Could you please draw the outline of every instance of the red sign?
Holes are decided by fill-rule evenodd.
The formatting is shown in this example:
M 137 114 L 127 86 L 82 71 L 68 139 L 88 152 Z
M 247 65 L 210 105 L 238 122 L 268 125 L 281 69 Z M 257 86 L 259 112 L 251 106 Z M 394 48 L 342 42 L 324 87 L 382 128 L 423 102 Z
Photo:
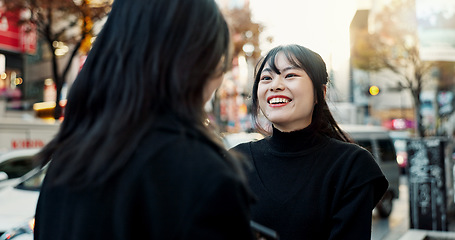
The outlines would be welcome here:
M 29 53 L 34 53 L 36 50 L 36 40 L 37 40 L 35 27 L 27 25 L 18 26 L 19 16 L 20 18 L 20 12 L 7 12 L 3 10 L 5 9 L 0 9 L 0 49 L 16 52 Z
M 42 140 L 38 139 L 33 140 L 27 139 L 17 139 L 11 141 L 11 148 L 13 149 L 32 148 L 39 148 L 44 147 L 44 143 Z

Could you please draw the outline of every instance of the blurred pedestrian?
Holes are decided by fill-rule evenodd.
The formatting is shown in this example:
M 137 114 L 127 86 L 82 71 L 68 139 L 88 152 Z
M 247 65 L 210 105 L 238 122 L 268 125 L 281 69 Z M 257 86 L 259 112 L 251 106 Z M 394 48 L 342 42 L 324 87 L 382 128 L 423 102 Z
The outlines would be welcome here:
M 332 116 L 325 99 L 328 82 L 326 66 L 320 55 L 304 47 L 297 45 L 287 45 L 273 48 L 257 65 L 252 95 L 252 112 L 258 120 L 261 112 L 271 124 L 271 128 L 262 125 L 262 130 L 271 132 L 271 136 L 258 141 L 241 144 L 234 148 L 237 152 L 243 153 L 251 162 L 252 169 L 247 174 L 250 186 L 257 199 L 257 203 L 252 206 L 252 219 L 258 223 L 277 231 L 282 240 L 311 239 L 371 239 L 371 231 L 372 211 L 388 187 L 388 183 L 381 170 L 368 151 L 352 143 L 348 135 L 342 131 Z
M 115 0 L 110 14 L 69 94 L 63 122 L 57 135 L 37 157 L 49 165 L 41 191 L 36 211 L 35 240 L 66 239 L 252 239 L 249 217 L 249 205 L 250 199 L 240 163 L 226 151 L 204 122 L 206 118 L 203 106 L 221 82 L 224 74 L 230 66 L 230 37 L 228 27 L 214 0 Z

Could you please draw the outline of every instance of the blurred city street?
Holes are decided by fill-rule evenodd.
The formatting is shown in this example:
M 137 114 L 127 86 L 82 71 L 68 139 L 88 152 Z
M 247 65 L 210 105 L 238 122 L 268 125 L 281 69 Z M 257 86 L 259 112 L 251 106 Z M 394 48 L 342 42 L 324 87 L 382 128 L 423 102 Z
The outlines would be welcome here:
M 225 148 L 229 149 L 240 143 L 259 140 L 267 136 L 260 129 L 272 129 L 269 118 L 253 100 L 258 98 L 257 88 L 263 79 L 258 67 L 263 63 L 271 64 L 263 58 L 269 50 L 279 45 L 298 44 L 315 51 L 323 60 L 324 80 L 324 94 L 330 114 L 331 126 L 346 133 L 356 144 L 370 151 L 389 182 L 389 189 L 373 212 L 371 240 L 449 240 L 455 237 L 407 237 L 417 228 L 446 230 L 455 236 L 455 0 L 323 0 L 319 1 L 263 0 L 214 0 L 228 23 L 232 46 L 231 53 L 223 57 L 223 61 L 231 60 L 219 87 L 204 107 L 207 125 L 220 134 Z M 36 204 L 45 169 L 31 177 L 25 174 L 36 170 L 31 158 L 55 137 L 65 117 L 67 97 L 73 84 L 86 63 L 91 48 L 108 17 L 113 0 L 76 0 L 64 1 L 0 0 L 0 235 L 34 219 Z M 296 103 L 295 98 L 277 95 L 262 101 L 276 108 L 291 102 Z M 137 78 L 138 73 L 129 69 L 121 72 L 122 84 L 130 81 L 147 82 L 155 78 Z M 145 51 L 138 44 L 118 51 L 126 55 L 137 52 L 148 53 L 147 60 L 157 53 Z M 123 113 L 132 111 L 144 101 L 124 111 L 116 105 L 113 111 L 124 119 Z M 25 190 L 16 187 L 30 179 L 39 179 Z M 137 97 L 162 95 L 160 94 L 129 95 L 128 103 Z M 116 52 L 108 52 L 106 59 L 120 57 Z M 87 89 L 98 88 L 98 76 Z M 138 29 L 130 29 L 140 38 L 144 32 Z M 127 61 L 133 65 L 149 64 L 142 60 L 137 62 Z M 304 73 L 313 79 L 310 69 L 303 67 Z M 107 95 L 103 93 L 92 97 L 97 100 Z M 145 120 L 150 111 L 141 111 Z M 127 93 L 128 88 L 123 88 L 118 93 Z M 25 198 L 16 192 L 27 192 Z M 316 97 L 313 107 L 320 103 Z M 98 104 L 87 104 L 87 109 Z M 102 104 L 114 102 L 106 99 Z M 173 91 L 163 91 L 171 96 Z M 194 62 L 200 61 L 195 55 Z

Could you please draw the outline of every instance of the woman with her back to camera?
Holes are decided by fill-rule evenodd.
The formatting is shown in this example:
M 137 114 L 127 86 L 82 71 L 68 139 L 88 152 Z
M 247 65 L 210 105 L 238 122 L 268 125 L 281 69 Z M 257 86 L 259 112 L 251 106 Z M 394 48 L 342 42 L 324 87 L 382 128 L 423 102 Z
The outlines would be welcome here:
M 388 187 L 388 183 L 378 165 L 368 151 L 350 142 L 350 138 L 339 127 L 329 111 L 325 98 L 328 81 L 328 75 L 324 61 L 317 53 L 298 45 L 287 45 L 274 48 L 257 64 L 252 95 L 253 114 L 258 119 L 260 112 L 272 125 L 271 136 L 258 141 L 238 145 L 234 149 L 247 157 L 252 167 L 247 174 L 250 187 L 257 199 L 256 204 L 252 205 L 252 220 L 276 231 L 282 240 L 313 239 L 371 239 L 371 231 L 372 211 Z
M 223 147 L 204 123 L 206 116 L 203 107 L 214 91 L 221 83 L 223 75 L 230 65 L 230 39 L 228 27 L 214 0 L 115 0 L 107 21 L 97 38 L 84 66 L 70 90 L 64 120 L 57 135 L 42 151 L 37 158 L 42 160 L 42 165 L 49 164 L 36 209 L 35 240 L 113 239 L 252 239 L 249 216 L 250 197 L 239 164 Z

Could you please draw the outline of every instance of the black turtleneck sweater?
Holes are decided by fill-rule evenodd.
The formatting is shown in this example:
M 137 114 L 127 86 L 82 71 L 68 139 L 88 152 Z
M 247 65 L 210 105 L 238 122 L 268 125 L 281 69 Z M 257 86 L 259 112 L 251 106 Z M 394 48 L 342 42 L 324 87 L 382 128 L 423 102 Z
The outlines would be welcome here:
M 281 240 L 320 239 L 349 239 L 364 240 L 371 239 L 371 229 L 372 211 L 388 187 L 388 182 L 371 154 L 366 150 L 354 144 L 343 142 L 317 134 L 311 126 L 295 132 L 281 132 L 274 128 L 272 136 L 259 141 L 246 143 L 236 146 L 234 150 L 244 154 L 251 162 L 251 169 L 247 170 L 249 183 L 252 190 L 257 199 L 257 203 L 252 206 L 252 220 L 277 231 Z

